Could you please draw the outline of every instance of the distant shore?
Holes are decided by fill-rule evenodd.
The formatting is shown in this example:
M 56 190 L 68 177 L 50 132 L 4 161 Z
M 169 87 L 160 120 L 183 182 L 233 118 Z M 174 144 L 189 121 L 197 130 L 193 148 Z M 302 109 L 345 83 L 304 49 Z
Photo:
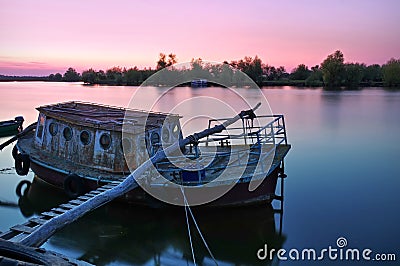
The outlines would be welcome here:
M 325 87 L 323 82 L 315 82 L 312 84 L 308 84 L 306 80 L 279 80 L 275 81 L 267 81 L 259 82 L 257 85 L 261 87 L 281 87 L 285 86 L 302 87 Z M 58 81 L 50 80 L 45 76 L 40 77 L 30 76 L 6 76 L 0 75 L 0 82 L 32 82 L 36 81 L 47 82 L 67 82 L 65 81 Z M 109 81 L 101 81 L 103 82 L 89 83 L 83 83 L 89 86 L 93 85 L 120 86 L 140 86 L 142 83 L 131 84 L 133 83 L 126 84 L 128 83 L 120 83 L 118 84 L 112 81 L 108 82 Z M 384 87 L 383 82 L 360 82 L 357 87 Z M 190 86 L 190 82 L 186 83 L 180 85 L 182 86 Z M 211 83 L 210 82 L 209 86 L 218 86 L 220 85 Z
M 49 81 L 48 77 L 46 76 L 10 76 L 0 75 L 0 82 L 8 82 L 25 81 Z
M 289 73 L 283 66 L 275 67 L 264 63 L 257 55 L 253 58 L 246 56 L 241 60 L 214 64 L 205 62 L 200 58 L 194 59 L 187 65 L 176 67 L 177 61 L 176 55 L 172 53 L 168 55 L 161 53 L 155 69 L 149 68 L 140 69 L 136 67 L 131 68 L 113 67 L 106 70 L 97 70 L 90 68 L 80 73 L 70 66 L 64 74 L 57 73 L 46 76 L 14 76 L 0 75 L 0 81 L 40 81 L 63 82 L 83 82 L 88 85 L 131 86 L 139 86 L 145 83 L 151 86 L 166 86 L 175 85 L 176 80 L 186 81 L 200 78 L 208 81 L 208 86 L 219 86 L 223 84 L 227 86 L 245 87 L 257 85 L 261 87 L 276 86 L 313 87 L 324 87 L 332 89 L 336 88 L 353 90 L 359 87 L 392 87 L 398 89 L 400 85 L 400 59 L 392 58 L 382 65 L 377 64 L 367 65 L 363 63 L 345 63 L 343 53 L 339 50 L 331 54 L 319 65 L 315 65 L 310 68 L 304 64 L 300 64 Z M 154 78 L 150 77 L 162 70 L 161 74 Z M 191 86 L 190 82 L 178 86 Z

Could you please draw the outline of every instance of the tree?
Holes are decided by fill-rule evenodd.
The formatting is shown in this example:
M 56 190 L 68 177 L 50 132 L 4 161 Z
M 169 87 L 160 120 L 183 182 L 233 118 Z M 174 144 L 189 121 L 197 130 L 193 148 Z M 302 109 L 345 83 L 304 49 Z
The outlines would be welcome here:
M 191 67 L 194 72 L 199 72 L 203 70 L 203 62 L 201 58 L 197 58 L 197 59 L 192 58 L 191 63 Z
M 288 78 L 289 74 L 287 73 L 285 67 L 283 66 L 281 66 L 276 69 L 277 77 L 278 80 L 286 78 Z
M 294 69 L 290 75 L 290 79 L 295 80 L 305 80 L 311 75 L 311 71 L 308 68 L 308 67 L 303 64 L 300 64 Z
M 176 55 L 171 53 L 168 55 L 167 67 L 177 63 Z
M 160 53 L 159 56 L 159 61 L 158 59 L 156 69 L 159 70 L 165 68 L 167 66 L 166 55 L 162 53 Z
M 349 64 L 345 64 L 345 71 L 344 75 L 345 85 L 348 87 L 357 87 L 361 81 L 363 77 L 364 73 L 364 69 L 367 67 L 363 64 L 355 63 L 347 63 Z
M 141 70 L 140 72 L 136 66 L 133 68 L 131 68 L 124 72 L 124 77 L 126 81 L 127 85 L 138 85 L 143 81 L 142 79 L 142 75 Z
M 262 60 L 256 55 L 254 59 L 251 63 L 250 66 L 249 75 L 257 84 L 261 84 L 262 80 L 263 69 L 262 68 Z
M 364 69 L 364 73 L 362 81 L 367 82 L 381 82 L 382 80 L 382 70 L 381 66 L 377 64 L 373 64 L 366 67 L 366 69 Z
M 261 59 L 256 55 L 254 58 L 246 56 L 238 61 L 232 61 L 230 65 L 233 67 L 238 69 L 246 74 L 255 82 L 259 84 L 261 84 L 263 76 L 264 68 L 264 64 L 263 64 Z
M 177 63 L 176 55 L 171 53 L 168 55 L 168 59 L 167 59 L 165 54 L 164 53 L 160 53 L 159 55 L 159 59 L 157 62 L 156 70 L 160 70 L 166 67 L 172 66 L 172 65 Z
M 323 77 L 322 72 L 318 64 L 317 66 L 311 67 L 311 72 L 310 76 L 306 79 L 306 83 L 305 81 L 306 86 L 322 86 L 323 82 Z
M 80 81 L 80 76 L 78 72 L 74 69 L 71 66 L 65 73 L 63 77 L 63 80 L 69 82 L 75 82 Z
M 192 58 L 190 65 L 191 67 L 188 77 L 194 79 L 210 79 L 212 76 L 211 71 L 212 73 L 212 70 L 209 65 L 205 64 L 201 58 L 197 58 L 197 59 Z
M 278 78 L 277 71 L 275 67 L 273 66 L 265 65 L 263 68 L 263 74 L 266 76 L 267 80 L 277 80 Z
M 112 80 L 114 80 L 118 78 L 118 76 L 122 76 L 122 68 L 120 67 L 113 67 L 111 68 L 106 70 L 106 75 L 107 79 Z
M 90 68 L 91 69 L 82 72 L 82 81 L 85 83 L 93 84 L 97 82 L 98 80 L 96 71 L 94 69 Z
M 109 81 L 112 81 L 110 82 L 117 85 L 121 85 L 123 81 L 123 79 L 122 75 L 123 71 L 122 71 L 121 67 L 114 67 L 112 68 L 107 70 L 106 72 L 106 76 Z
M 390 86 L 388 87 L 395 86 L 400 86 L 400 59 L 395 60 L 397 59 L 391 58 L 386 64 L 382 66 L 383 80 L 385 86 Z
M 97 77 L 99 81 L 106 81 L 107 79 L 106 73 L 102 70 L 99 70 L 97 73 Z
M 321 69 L 323 76 L 323 80 L 326 86 L 331 87 L 337 87 L 342 85 L 343 77 L 345 72 L 344 59 L 343 53 L 338 50 L 334 53 L 330 55 L 323 61 L 321 65 Z
M 56 73 L 54 76 L 54 81 L 62 81 L 62 75 L 60 73 Z
M 222 64 L 220 72 L 221 71 L 219 76 L 222 84 L 226 84 L 230 86 L 232 84 L 232 80 L 233 78 L 234 72 L 227 62 L 226 61 Z

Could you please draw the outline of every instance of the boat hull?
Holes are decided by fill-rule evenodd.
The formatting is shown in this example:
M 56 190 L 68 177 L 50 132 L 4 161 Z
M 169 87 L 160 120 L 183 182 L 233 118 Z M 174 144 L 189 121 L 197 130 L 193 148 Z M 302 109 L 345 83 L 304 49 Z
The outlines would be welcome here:
M 279 169 L 274 169 L 264 180 L 257 189 L 253 191 L 249 191 L 249 182 L 236 183 L 228 192 L 221 197 L 209 203 L 202 205 L 202 207 L 230 207 L 251 205 L 266 204 L 271 203 L 274 198 L 277 184 Z M 32 171 L 41 179 L 48 183 L 61 189 L 64 189 L 64 181 L 68 174 L 57 170 L 53 167 L 44 165 L 33 160 L 32 159 L 31 166 Z M 163 208 L 171 205 L 154 198 L 140 187 L 139 187 L 132 190 L 117 200 L 131 204 L 140 205 L 156 208 Z M 107 181 L 97 181 L 92 179 L 82 178 L 84 187 L 84 191 L 91 191 L 107 183 Z M 175 193 L 177 196 L 177 202 L 183 202 L 178 198 L 182 195 L 180 191 L 175 188 L 161 187 L 160 192 L 161 194 L 170 193 Z M 215 188 L 219 190 L 224 189 L 222 185 Z
M 0 137 L 2 137 L 14 135 L 18 133 L 20 128 L 21 128 L 21 123 L 17 123 L 11 122 L 6 124 L 0 125 Z
M 133 185 L 134 189 L 126 193 L 126 189 L 116 195 L 127 193 L 118 198 L 130 203 L 158 207 L 187 204 L 211 207 L 222 207 L 252 205 L 270 203 L 275 197 L 278 175 L 282 169 L 284 158 L 291 146 L 287 143 L 283 115 L 257 116 L 260 125 L 255 127 L 252 121 L 256 117 L 252 109 L 242 112 L 233 118 L 215 119 L 210 120 L 208 128 L 183 139 L 178 115 L 131 110 L 108 106 L 77 102 L 69 102 L 38 107 L 39 115 L 36 129 L 27 131 L 20 135 L 16 147 L 20 154 L 14 154 L 17 173 L 21 175 L 26 174 L 29 166 L 42 179 L 48 183 L 64 190 L 71 199 L 109 183 L 113 184 L 97 192 L 109 189 L 121 182 L 133 171 L 145 182 L 144 187 Z M 122 134 L 127 111 L 132 114 L 128 116 L 129 134 Z M 252 179 L 260 181 L 256 189 L 250 191 L 249 186 Z M 147 163 L 150 156 L 155 167 L 150 169 Z M 158 174 L 153 173 L 154 168 L 166 179 L 160 178 Z M 184 190 L 175 184 L 187 185 Z M 176 184 L 168 183 L 165 179 L 175 182 Z M 169 202 L 165 203 L 151 195 Z M 139 167 L 145 163 L 144 168 Z

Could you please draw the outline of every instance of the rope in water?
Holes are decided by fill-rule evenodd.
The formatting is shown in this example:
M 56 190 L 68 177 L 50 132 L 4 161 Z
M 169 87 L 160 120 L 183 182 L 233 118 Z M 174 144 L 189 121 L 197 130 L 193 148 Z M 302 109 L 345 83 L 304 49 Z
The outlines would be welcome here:
M 185 213 L 187 226 L 189 238 L 191 250 L 193 262 L 194 262 L 194 265 L 196 265 L 195 257 L 194 252 L 193 245 L 192 241 L 190 228 L 189 223 L 187 211 L 186 206 L 185 204 Z
M 218 263 L 210 249 L 199 227 L 194 216 L 188 203 L 183 189 L 181 185 L 180 187 L 181 191 L 184 199 L 185 211 L 187 221 L 188 229 L 189 227 L 189 223 L 187 213 L 187 209 L 188 209 L 193 221 L 200 236 L 205 246 L 214 262 L 217 266 L 218 266 Z M 190 241 L 191 241 L 190 230 L 189 231 L 189 235 Z M 194 259 L 194 255 L 193 248 L 192 248 L 192 253 Z M 192 246 L 192 244 L 191 242 L 191 248 Z

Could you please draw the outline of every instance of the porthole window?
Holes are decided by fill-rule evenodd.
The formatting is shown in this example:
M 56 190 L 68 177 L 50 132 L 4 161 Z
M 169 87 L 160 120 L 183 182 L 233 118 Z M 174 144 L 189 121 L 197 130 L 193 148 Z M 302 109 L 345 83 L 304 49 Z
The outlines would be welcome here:
M 53 122 L 51 124 L 50 122 L 49 128 L 48 128 L 51 135 L 54 136 L 58 133 L 58 124 L 57 124 Z
M 111 136 L 107 133 L 103 133 L 100 138 L 100 146 L 105 150 L 109 149 L 111 145 Z
M 127 138 L 123 138 L 121 141 L 121 149 L 124 153 L 128 153 L 132 152 L 132 144 L 131 140 Z
M 173 128 L 172 132 L 174 137 L 178 137 L 179 133 L 179 127 L 176 123 L 175 126 Z
M 67 142 L 68 141 L 71 140 L 73 135 L 72 129 L 69 127 L 65 127 L 63 131 L 63 136 Z
M 80 140 L 83 145 L 88 145 L 91 141 L 91 136 L 89 132 L 85 130 L 81 132 L 80 135 Z
M 169 131 L 167 127 L 163 127 L 162 134 L 162 138 L 163 142 L 167 142 L 165 143 L 169 142 Z
M 151 145 L 156 145 L 160 143 L 160 137 L 158 133 L 154 132 L 153 134 L 152 132 L 151 139 Z

